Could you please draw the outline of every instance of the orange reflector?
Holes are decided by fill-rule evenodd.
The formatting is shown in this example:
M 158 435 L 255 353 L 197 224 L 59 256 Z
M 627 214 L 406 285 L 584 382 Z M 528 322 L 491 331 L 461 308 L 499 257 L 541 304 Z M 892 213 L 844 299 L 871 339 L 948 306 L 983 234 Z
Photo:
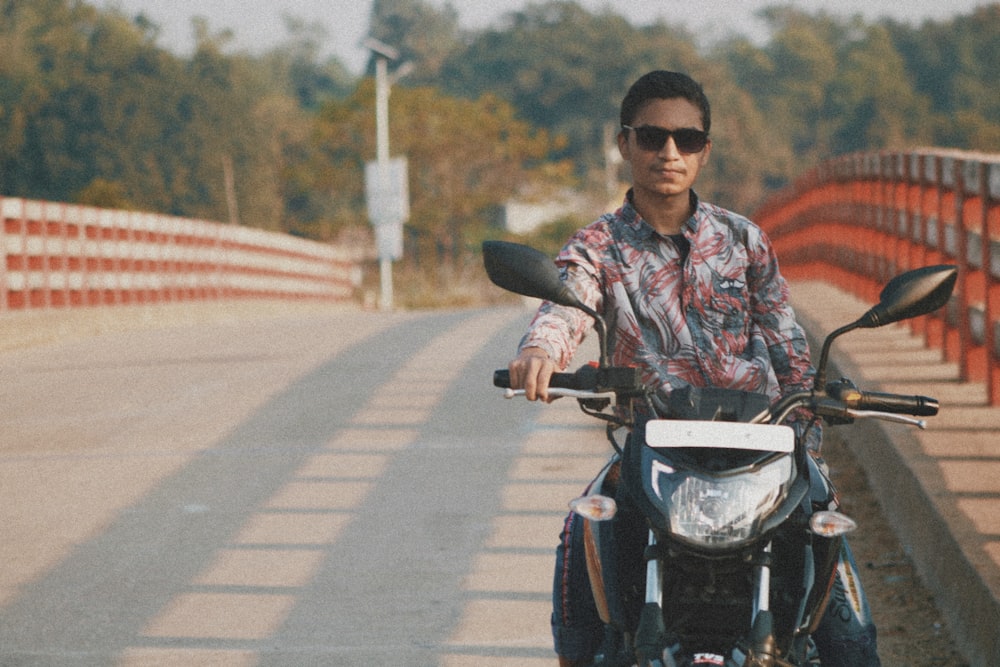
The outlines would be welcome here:
M 615 515 L 617 511 L 617 505 L 614 499 L 601 495 L 589 495 L 574 499 L 569 504 L 570 509 L 575 513 L 593 521 L 603 521 L 612 519 Z
M 843 535 L 854 531 L 858 526 L 856 522 L 849 517 L 838 512 L 830 511 L 820 511 L 813 515 L 810 521 L 810 527 L 812 532 L 819 536 L 831 538 Z

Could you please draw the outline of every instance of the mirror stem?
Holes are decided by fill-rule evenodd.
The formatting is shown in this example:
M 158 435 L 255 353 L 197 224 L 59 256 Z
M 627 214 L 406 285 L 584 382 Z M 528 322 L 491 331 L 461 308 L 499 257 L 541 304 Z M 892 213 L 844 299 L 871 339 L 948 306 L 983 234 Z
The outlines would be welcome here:
M 600 356 L 599 363 L 602 368 L 610 366 L 609 365 L 607 346 L 607 328 L 603 318 L 597 317 L 595 320 L 595 327 L 597 330 L 600 352 L 599 350 Z
M 861 326 L 860 320 L 837 329 L 827 336 L 824 342 L 814 381 L 813 391 L 825 391 L 826 376 L 826 372 L 829 353 L 832 343 L 836 338 Z
M 604 368 L 609 366 L 607 338 L 607 326 L 603 317 L 598 313 L 581 302 L 579 300 L 575 306 L 594 319 L 594 327 L 597 331 L 599 346 L 599 367 Z

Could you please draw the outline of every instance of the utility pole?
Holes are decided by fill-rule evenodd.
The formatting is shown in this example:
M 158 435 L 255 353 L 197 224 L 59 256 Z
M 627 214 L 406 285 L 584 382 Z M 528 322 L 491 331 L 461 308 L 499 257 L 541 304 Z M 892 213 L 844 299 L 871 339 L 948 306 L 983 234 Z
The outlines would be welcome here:
M 383 310 L 392 310 L 393 304 L 392 261 L 402 256 L 402 225 L 408 217 L 409 210 L 406 163 L 405 158 L 394 160 L 390 159 L 389 140 L 389 96 L 392 83 L 408 73 L 412 67 L 411 62 L 403 63 L 391 77 L 388 71 L 389 60 L 398 60 L 399 54 L 396 49 L 373 38 L 367 38 L 363 44 L 375 55 L 376 103 L 376 162 L 366 166 L 366 182 L 369 216 L 374 227 L 379 256 L 381 297 L 379 306 Z

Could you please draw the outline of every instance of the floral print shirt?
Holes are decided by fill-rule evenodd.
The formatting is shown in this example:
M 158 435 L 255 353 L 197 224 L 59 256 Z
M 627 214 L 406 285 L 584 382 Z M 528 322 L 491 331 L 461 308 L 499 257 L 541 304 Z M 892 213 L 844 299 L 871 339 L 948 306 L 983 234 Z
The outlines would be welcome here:
M 604 316 L 608 326 L 610 363 L 639 366 L 645 383 L 666 392 L 686 385 L 723 387 L 767 394 L 772 400 L 787 392 L 811 388 L 815 372 L 810 363 L 808 343 L 789 303 L 789 291 L 767 235 L 747 218 L 699 200 L 692 192 L 695 212 L 682 229 L 690 248 L 686 253 L 677 239 L 660 235 L 640 216 L 627 197 L 622 207 L 574 234 L 556 259 L 564 280 L 586 304 Z M 593 320 L 581 311 L 543 301 L 520 345 L 540 347 L 565 370 Z

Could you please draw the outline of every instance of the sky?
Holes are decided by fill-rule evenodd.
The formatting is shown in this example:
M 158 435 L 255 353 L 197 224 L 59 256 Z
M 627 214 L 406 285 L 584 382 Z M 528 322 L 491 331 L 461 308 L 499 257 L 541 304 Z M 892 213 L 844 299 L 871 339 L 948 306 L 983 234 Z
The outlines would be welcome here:
M 213 34 L 229 28 L 234 32 L 233 49 L 259 53 L 286 40 L 287 34 L 282 16 L 286 15 L 323 25 L 330 37 L 324 55 L 337 56 L 353 74 L 360 74 L 367 60 L 367 51 L 360 45 L 368 31 L 372 0 L 89 0 L 99 7 L 118 9 L 130 17 L 143 13 L 161 28 L 160 45 L 182 55 L 189 53 L 193 45 L 191 17 L 205 17 Z M 659 18 L 682 25 L 705 39 L 705 43 L 735 33 L 759 40 L 766 38 L 765 27 L 753 15 L 758 9 L 775 4 L 789 4 L 811 13 L 824 10 L 832 14 L 847 16 L 860 14 L 870 21 L 886 17 L 917 26 L 925 20 L 944 20 L 956 14 L 968 14 L 978 5 L 992 4 L 986 0 L 806 0 L 629 0 L 620 3 L 604 0 L 577 0 L 591 12 L 609 8 L 638 25 L 648 24 Z M 481 29 L 493 24 L 505 14 L 522 9 L 529 0 L 449 0 L 458 13 L 461 26 L 470 29 Z M 427 0 L 430 4 L 443 7 L 447 0 Z

